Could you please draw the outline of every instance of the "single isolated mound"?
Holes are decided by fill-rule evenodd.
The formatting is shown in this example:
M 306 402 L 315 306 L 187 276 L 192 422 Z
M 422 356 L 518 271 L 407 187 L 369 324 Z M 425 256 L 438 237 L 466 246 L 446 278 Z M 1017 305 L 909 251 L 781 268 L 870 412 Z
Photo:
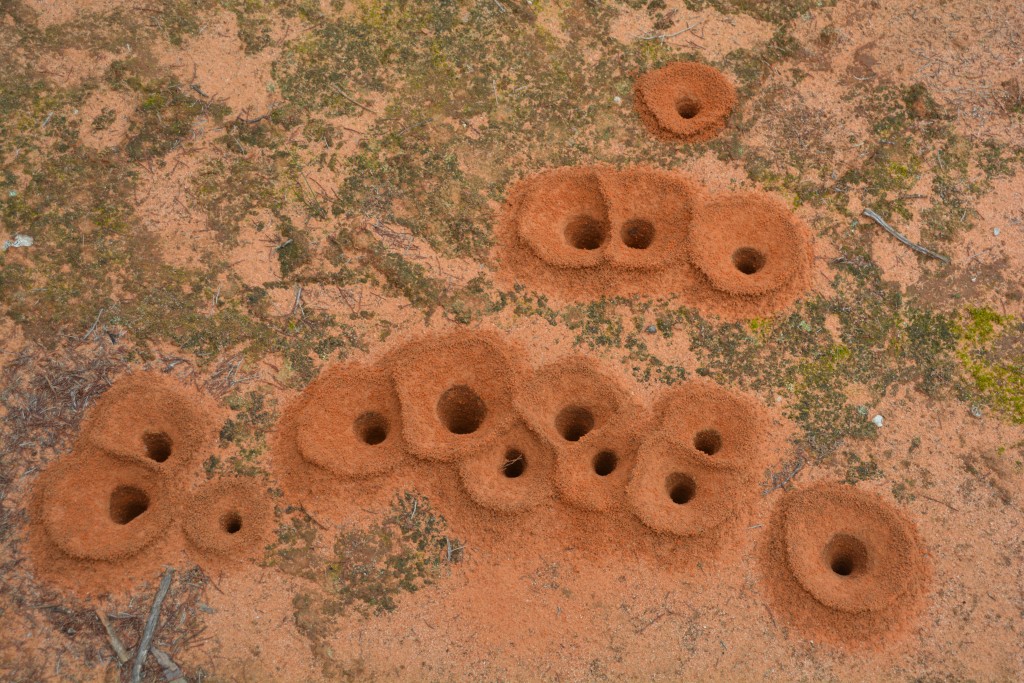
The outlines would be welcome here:
M 390 372 L 381 369 L 351 365 L 330 367 L 304 391 L 305 402 L 297 414 L 296 441 L 300 453 L 306 461 L 341 477 L 358 478 L 374 476 L 390 471 L 405 460 L 402 433 L 401 409 Z
M 210 418 L 212 411 L 204 409 L 203 397 L 173 379 L 155 372 L 138 372 L 119 379 L 103 394 L 92 408 L 82 427 L 81 437 L 83 441 L 116 457 L 156 470 L 170 471 L 183 468 L 213 442 L 215 426 Z
M 841 484 L 825 483 L 783 496 L 773 513 L 760 559 L 770 598 L 782 613 L 807 636 L 847 644 L 878 646 L 888 642 L 892 633 L 902 631 L 921 608 L 931 573 L 914 525 L 897 510 L 874 495 Z
M 273 519 L 272 506 L 265 490 L 252 480 L 234 479 L 225 479 L 204 484 L 192 496 L 184 523 L 185 534 L 190 544 L 201 552 L 237 560 L 257 558 L 261 556 L 268 537 Z
M 735 88 L 726 76 L 712 67 L 694 62 L 673 62 L 661 68 L 644 74 L 637 79 L 634 86 L 634 107 L 642 122 L 649 132 L 663 140 L 686 142 L 696 142 L 710 139 L 722 131 L 736 102 Z

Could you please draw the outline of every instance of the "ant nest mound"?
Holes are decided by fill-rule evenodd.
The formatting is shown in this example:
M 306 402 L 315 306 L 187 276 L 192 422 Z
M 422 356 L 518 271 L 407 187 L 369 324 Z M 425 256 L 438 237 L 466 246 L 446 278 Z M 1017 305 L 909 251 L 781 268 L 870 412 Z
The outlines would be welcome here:
M 620 170 L 597 166 L 557 168 L 524 178 L 511 188 L 498 228 L 495 255 L 501 267 L 499 274 L 513 284 L 522 282 L 544 293 L 574 301 L 621 295 L 676 295 L 687 304 L 733 319 L 769 314 L 787 306 L 809 288 L 813 252 L 809 232 L 784 204 L 767 194 L 754 192 L 731 193 L 709 196 L 694 180 L 682 174 L 639 167 Z
M 186 538 L 199 551 L 222 557 L 256 559 L 261 555 L 264 541 L 273 521 L 271 508 L 263 502 L 264 492 L 254 481 L 239 479 L 225 479 L 204 484 L 193 495 L 190 501 L 184 527 Z
M 339 516 L 334 504 L 393 485 L 441 491 L 452 519 L 488 520 L 487 524 L 523 514 L 553 514 L 557 520 L 570 508 L 588 515 L 599 514 L 613 528 L 651 531 L 650 540 L 666 533 L 688 547 L 720 546 L 726 529 L 739 525 L 757 492 L 756 482 L 768 437 L 763 409 L 752 400 L 704 380 L 683 383 L 659 395 L 653 415 L 635 383 L 624 381 L 620 372 L 584 356 L 569 356 L 531 369 L 521 357 L 521 350 L 494 331 L 460 331 L 414 337 L 391 349 L 370 365 L 332 366 L 283 412 L 273 451 L 275 468 L 288 498 L 323 507 L 326 516 Z M 334 440 L 320 439 L 325 455 L 359 453 L 351 467 L 312 465 L 305 429 L 330 434 Z M 385 416 L 391 428 L 376 446 L 363 443 L 357 420 L 368 411 Z M 398 428 L 402 435 L 386 450 L 373 450 L 385 445 Z M 379 393 L 372 396 L 364 383 L 371 380 Z M 370 465 L 374 453 L 384 461 Z
M 210 482 L 186 505 L 188 485 L 198 476 L 196 462 L 216 440 L 212 412 L 199 394 L 157 373 L 141 372 L 118 379 L 87 413 L 73 452 L 51 464 L 34 483 L 29 508 L 28 555 L 41 576 L 81 594 L 126 590 L 135 581 L 154 576 L 166 562 L 173 562 L 187 548 L 199 551 L 196 559 L 206 564 L 211 552 L 228 559 L 245 559 L 261 549 L 270 524 L 269 498 L 252 483 Z M 233 543 L 221 538 L 225 535 L 234 538 Z
M 307 462 L 339 476 L 357 478 L 373 476 L 392 470 L 403 461 L 405 449 L 402 433 L 401 408 L 390 373 L 380 369 L 356 366 L 330 368 L 305 390 L 303 404 L 297 413 L 296 444 L 301 455 Z
M 923 548 L 913 524 L 876 496 L 845 485 L 825 483 L 785 495 L 773 512 L 761 560 L 771 599 L 796 626 L 811 636 L 849 644 L 877 645 L 881 637 L 904 629 L 920 609 L 930 572 Z
M 634 86 L 634 107 L 645 127 L 658 138 L 670 141 L 695 142 L 708 140 L 721 132 L 737 101 L 735 88 L 726 76 L 712 67 L 693 62 L 675 62 L 656 70 L 644 74 L 637 79 Z

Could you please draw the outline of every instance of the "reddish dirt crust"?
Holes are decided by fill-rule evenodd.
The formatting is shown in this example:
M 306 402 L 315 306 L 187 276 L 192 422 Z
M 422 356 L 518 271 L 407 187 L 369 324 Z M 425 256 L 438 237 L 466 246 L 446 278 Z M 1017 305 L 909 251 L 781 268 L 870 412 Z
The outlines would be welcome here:
M 602 166 L 556 168 L 529 176 L 512 186 L 498 224 L 494 256 L 499 265 L 498 276 L 510 284 L 522 283 L 546 294 L 575 301 L 618 295 L 677 295 L 682 302 L 731 320 L 771 314 L 789 305 L 809 288 L 814 247 L 808 230 L 781 201 L 765 193 L 749 192 L 709 195 L 687 175 L 640 167 L 618 170 Z
M 783 496 L 773 512 L 760 559 L 768 594 L 775 607 L 806 634 L 848 646 L 877 647 L 909 628 L 922 608 L 931 570 L 914 525 L 893 507 L 873 495 L 845 485 L 825 483 Z
M 696 142 L 710 139 L 721 132 L 736 102 L 735 88 L 724 74 L 709 66 L 692 62 L 675 62 L 644 74 L 637 79 L 634 86 L 634 108 L 648 131 L 660 139 L 683 142 Z
M 211 406 L 203 396 L 157 373 L 140 372 L 120 379 L 90 409 L 72 453 L 47 468 L 34 485 L 29 506 L 28 555 L 38 575 L 81 596 L 118 592 L 151 575 L 162 565 L 179 563 L 183 552 L 207 570 L 261 554 L 272 522 L 272 505 L 265 491 L 252 481 L 219 480 L 202 484 L 192 496 L 188 488 L 199 476 L 198 462 L 215 437 Z

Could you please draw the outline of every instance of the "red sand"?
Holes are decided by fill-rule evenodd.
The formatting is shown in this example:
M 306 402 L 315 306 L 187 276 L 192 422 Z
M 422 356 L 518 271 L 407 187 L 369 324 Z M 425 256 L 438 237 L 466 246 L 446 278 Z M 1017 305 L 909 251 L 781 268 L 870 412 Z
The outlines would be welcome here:
M 669 141 L 695 142 L 709 139 L 720 133 L 736 102 L 735 88 L 724 74 L 709 66 L 693 62 L 673 62 L 659 69 L 647 73 L 638 78 L 634 87 L 634 107 L 642 122 L 653 135 Z
M 615 295 L 677 295 L 682 302 L 729 319 L 766 315 L 786 307 L 809 288 L 813 251 L 809 231 L 780 200 L 764 193 L 748 192 L 708 196 L 696 182 L 682 174 L 644 168 L 617 170 L 601 166 L 558 168 L 532 175 L 513 185 L 497 228 L 498 241 L 493 254 L 500 265 L 499 277 L 567 300 L 586 300 Z
M 795 625 L 807 633 L 842 644 L 872 646 L 906 628 L 920 610 L 931 573 L 914 526 L 897 510 L 870 494 L 843 485 L 826 483 L 788 494 L 775 507 L 760 560 L 771 600 Z

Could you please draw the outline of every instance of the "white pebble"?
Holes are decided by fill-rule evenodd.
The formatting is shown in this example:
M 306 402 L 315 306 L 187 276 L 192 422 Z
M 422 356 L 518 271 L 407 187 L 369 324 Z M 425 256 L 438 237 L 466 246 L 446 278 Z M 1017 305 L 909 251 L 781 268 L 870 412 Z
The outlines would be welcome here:
M 1000 230 L 999 228 L 995 228 L 993 229 L 993 233 L 995 236 L 999 236 L 1000 232 Z
M 877 427 L 882 427 L 884 421 L 882 415 L 876 415 L 871 420 L 873 424 Z
M 618 96 L 615 96 L 613 99 L 614 103 L 618 105 L 622 103 L 622 98 Z

